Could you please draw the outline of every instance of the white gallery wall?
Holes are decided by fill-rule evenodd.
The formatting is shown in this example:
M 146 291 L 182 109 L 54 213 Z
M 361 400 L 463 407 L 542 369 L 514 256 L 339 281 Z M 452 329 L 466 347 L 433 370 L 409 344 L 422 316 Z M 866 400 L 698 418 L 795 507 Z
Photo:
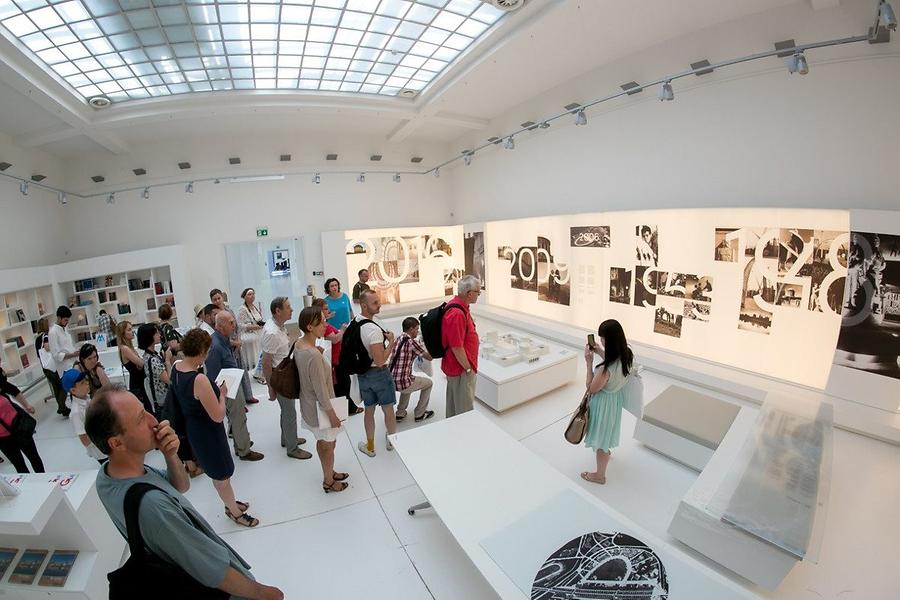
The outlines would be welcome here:
M 655 88 L 588 109 L 588 125 L 576 128 L 570 116 L 553 122 L 549 129 L 517 134 L 515 151 L 496 146 L 477 153 L 471 165 L 443 169 L 453 181 L 454 223 L 554 214 L 642 208 L 715 207 L 879 208 L 897 210 L 900 196 L 893 173 L 900 172 L 900 161 L 895 132 L 900 130 L 900 44 L 896 34 L 890 44 L 871 45 L 864 43 L 807 52 L 811 72 L 807 76 L 790 75 L 780 59 L 773 58 L 674 81 L 675 101 L 659 102 Z M 492 137 L 518 130 L 520 123 L 559 114 L 569 102 L 583 103 L 611 94 L 625 81 L 649 81 L 688 69 L 690 63 L 707 57 L 711 62 L 771 50 L 774 42 L 793 38 L 799 43 L 863 34 L 872 23 L 874 1 L 842 1 L 836 8 L 814 10 L 808 1 L 706 30 L 688 37 L 671 40 L 568 82 L 525 103 L 495 120 L 487 131 L 459 140 L 459 149 L 476 147 Z

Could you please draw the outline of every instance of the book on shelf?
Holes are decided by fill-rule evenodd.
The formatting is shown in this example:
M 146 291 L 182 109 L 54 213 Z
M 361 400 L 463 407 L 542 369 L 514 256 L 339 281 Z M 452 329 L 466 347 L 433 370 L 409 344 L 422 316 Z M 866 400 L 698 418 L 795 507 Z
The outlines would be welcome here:
M 102 291 L 98 291 L 98 301 L 101 305 L 102 304 L 107 302 L 107 293 L 108 292 L 100 290 Z
M 45 314 L 45 310 L 43 302 L 38 302 L 37 307 L 39 316 L 43 316 Z
M 147 308 L 148 310 L 152 310 L 156 309 L 156 303 L 155 298 L 150 297 L 152 298 L 147 298 L 146 302 Z
M 82 326 L 87 325 L 87 317 L 86 313 L 82 312 L 78 312 L 74 319 L 75 321 L 74 326 Z
M 27 320 L 25 314 L 24 310 L 20 308 L 16 309 L 15 314 L 16 323 L 22 323 L 26 321 Z
M 111 290 L 108 294 L 108 302 L 115 302 L 117 299 L 117 292 Z
M 2 581 L 8 569 L 15 557 L 18 553 L 18 549 L 2 547 L 4 548 L 0 548 L 0 581 Z
M 163 287 L 161 282 L 155 282 L 154 284 L 155 294 L 160 295 L 164 293 L 163 291 Z
M 9 583 L 25 584 L 29 585 L 32 584 L 37 575 L 37 573 L 48 554 L 48 550 L 32 549 L 26 549 L 20 559 L 9 578 Z
M 8 343 L 16 343 L 16 345 L 19 349 L 25 345 L 24 340 L 22 336 L 15 336 L 11 338 L 7 338 L 5 341 Z
M 131 308 L 130 304 L 118 304 L 117 307 L 119 316 L 120 315 L 126 315 L 131 313 Z
M 25 369 L 29 367 L 30 363 L 29 359 L 27 355 L 28 354 L 21 354 L 20 357 L 23 369 Z
M 75 562 L 79 552 L 76 550 L 55 550 L 51 556 L 37 584 L 41 586 L 63 587 Z
M 135 291 L 140 289 L 141 287 L 141 279 L 134 279 L 134 278 L 128 280 L 128 287 L 130 291 Z
M 34 333 L 35 335 L 38 331 L 38 320 L 32 320 L 30 323 L 33 335 Z
M 114 283 L 113 276 L 109 275 L 111 276 L 106 276 L 104 282 L 104 287 L 110 287 L 114 285 Z
M 149 279 L 145 280 L 142 280 L 141 287 L 141 289 L 150 289 L 151 285 Z

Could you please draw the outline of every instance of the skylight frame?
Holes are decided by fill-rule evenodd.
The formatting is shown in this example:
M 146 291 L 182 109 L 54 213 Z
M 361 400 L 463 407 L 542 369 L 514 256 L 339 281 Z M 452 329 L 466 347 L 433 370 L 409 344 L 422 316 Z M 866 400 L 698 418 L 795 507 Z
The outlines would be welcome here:
M 0 31 L 23 45 L 38 65 L 56 74 L 84 99 L 103 94 L 115 102 L 214 90 L 250 89 L 340 92 L 380 96 L 396 96 L 406 89 L 418 93 L 438 78 L 457 58 L 484 38 L 505 14 L 481 0 L 5 0 L 0 10 Z M 462 33 L 480 31 L 476 38 Z

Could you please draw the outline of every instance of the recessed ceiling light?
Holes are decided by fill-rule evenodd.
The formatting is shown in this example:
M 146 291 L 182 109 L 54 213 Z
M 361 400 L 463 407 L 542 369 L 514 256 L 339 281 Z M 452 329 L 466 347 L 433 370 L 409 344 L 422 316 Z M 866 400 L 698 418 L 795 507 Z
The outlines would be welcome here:
M 411 163 L 420 163 L 423 161 L 423 157 L 416 156 L 411 158 Z
M 330 161 L 334 161 L 337 160 L 338 156 L 338 154 L 332 153 L 326 155 L 326 160 Z
M 142 176 L 147 174 L 147 170 L 143 168 L 135 168 L 137 169 L 133 169 L 133 171 L 134 175 L 138 176 Z
M 192 165 L 188 162 L 179 162 L 178 165 L 179 169 L 183 170 L 190 169 Z
M 241 159 L 238 157 L 232 157 L 228 159 L 229 164 L 232 165 L 236 165 L 241 164 Z
M 377 162 L 382 160 L 382 155 L 379 154 L 375 154 L 370 156 L 370 161 Z
M 109 97 L 103 96 L 95 96 L 88 99 L 88 104 L 95 108 L 104 108 L 108 107 L 112 103 Z
M 408 89 L 404 89 L 400 91 L 399 96 L 406 98 L 412 98 L 416 97 L 418 93 L 416 90 Z
M 47 178 L 45 177 L 47 176 L 40 174 L 35 174 L 31 176 L 32 181 L 36 182 L 40 182 Z
M 105 181 L 105 177 L 101 175 L 96 175 L 91 177 L 91 178 L 93 182 L 98 183 Z
M 280 157 L 280 161 L 283 162 L 287 162 L 291 161 L 291 154 L 281 154 Z
M 620 86 L 622 90 L 627 92 L 627 95 L 633 95 L 642 92 L 643 90 L 637 82 L 632 81 L 621 85 Z

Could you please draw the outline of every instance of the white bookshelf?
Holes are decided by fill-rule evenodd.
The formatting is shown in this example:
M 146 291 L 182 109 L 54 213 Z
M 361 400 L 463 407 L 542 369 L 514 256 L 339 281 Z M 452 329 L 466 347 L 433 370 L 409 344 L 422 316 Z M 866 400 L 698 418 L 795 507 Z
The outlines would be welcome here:
M 38 320 L 45 317 L 51 320 L 55 319 L 55 308 L 52 287 L 48 285 L 41 287 L 9 292 L 0 295 L 0 356 L 2 356 L 2 366 L 7 375 L 18 385 L 35 377 L 42 377 L 42 371 L 34 342 Z
M 60 283 L 62 290 L 73 315 L 67 328 L 76 345 L 94 339 L 98 332 L 99 310 L 104 309 L 116 322 L 129 321 L 135 325 L 158 320 L 158 307 L 167 302 L 173 309 L 173 321 L 177 326 L 177 315 L 176 300 L 172 282 L 171 268 L 167 266 L 154 267 L 94 276 Z

